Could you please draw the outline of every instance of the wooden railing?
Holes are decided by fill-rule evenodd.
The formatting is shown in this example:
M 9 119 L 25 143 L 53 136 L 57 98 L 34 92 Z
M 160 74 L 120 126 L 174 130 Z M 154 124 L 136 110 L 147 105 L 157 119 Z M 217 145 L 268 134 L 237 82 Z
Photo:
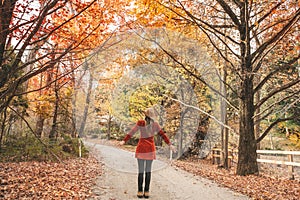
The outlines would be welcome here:
M 258 162 L 268 163 L 277 164 L 287 165 L 292 166 L 296 166 L 300 167 L 300 163 L 296 162 L 293 162 L 294 159 L 292 158 L 295 156 L 300 156 L 300 151 L 285 151 L 267 150 L 257 150 L 257 154 L 264 154 L 281 155 L 287 155 L 288 157 L 288 161 L 273 160 L 263 159 L 257 159 Z
M 287 165 L 288 167 L 289 178 L 294 180 L 294 167 L 300 167 L 300 162 L 295 162 L 294 159 L 295 156 L 300 156 L 300 151 L 289 151 L 269 150 L 257 150 L 258 157 L 257 162 L 281 165 Z M 212 163 L 215 164 L 220 164 L 221 154 L 221 149 L 219 148 L 213 148 L 212 151 Z M 237 150 L 235 150 L 229 149 L 228 156 L 228 166 L 230 167 L 232 163 L 233 162 L 237 160 Z M 283 156 L 287 156 L 287 161 L 285 160 L 280 160 L 264 159 L 260 158 L 260 155 L 268 155 L 273 156 L 278 155 Z
M 288 159 L 288 161 L 280 160 L 276 160 L 264 159 L 258 158 L 257 161 L 258 162 L 263 163 L 278 164 L 283 165 L 287 165 L 288 167 L 289 178 L 292 179 L 294 179 L 294 167 L 300 167 L 300 163 L 298 162 L 294 162 L 294 156 L 300 156 L 300 151 L 288 151 L 270 150 L 257 150 L 258 157 L 262 154 L 267 155 L 286 155 Z

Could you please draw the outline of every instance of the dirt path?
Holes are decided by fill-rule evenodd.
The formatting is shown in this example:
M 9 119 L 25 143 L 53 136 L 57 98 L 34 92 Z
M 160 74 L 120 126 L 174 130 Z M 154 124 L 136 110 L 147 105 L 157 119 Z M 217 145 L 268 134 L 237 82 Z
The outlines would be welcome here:
M 229 190 L 229 189 L 220 187 L 211 181 L 191 174 L 179 169 L 173 167 L 169 164 L 158 160 L 153 161 L 153 170 L 150 189 L 150 199 L 157 200 L 245 200 L 250 198 L 247 197 Z M 104 174 L 98 178 L 96 186 L 92 189 L 97 199 L 106 200 L 130 200 L 139 199 L 136 197 L 137 187 L 137 173 L 136 175 L 137 165 L 136 160 L 133 153 L 118 149 L 112 146 L 108 146 L 104 144 L 97 144 L 89 142 L 85 142 L 85 144 L 100 161 L 104 163 Z

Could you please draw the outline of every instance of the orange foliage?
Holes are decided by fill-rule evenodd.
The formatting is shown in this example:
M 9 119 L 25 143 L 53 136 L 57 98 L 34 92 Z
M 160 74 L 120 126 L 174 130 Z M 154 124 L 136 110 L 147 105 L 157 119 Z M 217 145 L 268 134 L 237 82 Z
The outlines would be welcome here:
M 124 15 L 123 13 L 126 5 L 126 1 L 118 0 L 114 0 L 110 1 L 104 0 L 101 1 L 97 0 L 91 1 L 73 1 L 68 3 L 63 9 L 58 12 L 53 13 L 51 17 L 53 21 L 52 22 L 56 28 L 63 24 L 55 34 L 51 37 L 52 41 L 58 45 L 58 48 L 66 48 L 68 45 L 73 43 L 74 46 L 78 46 L 78 50 L 77 54 L 84 54 L 88 53 L 95 48 L 102 44 L 107 39 L 112 36 L 113 32 L 120 29 L 120 24 L 124 23 Z M 64 24 L 67 20 L 69 22 Z

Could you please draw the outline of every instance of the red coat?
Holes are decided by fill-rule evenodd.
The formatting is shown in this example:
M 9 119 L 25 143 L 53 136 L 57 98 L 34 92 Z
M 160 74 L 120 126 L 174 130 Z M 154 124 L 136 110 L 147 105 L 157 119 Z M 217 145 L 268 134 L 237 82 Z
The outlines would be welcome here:
M 156 159 L 155 147 L 154 138 L 154 134 L 157 133 L 161 136 L 168 145 L 170 145 L 170 141 L 169 139 L 163 130 L 162 130 L 157 122 L 153 122 L 149 127 L 146 127 L 146 121 L 144 120 L 139 120 L 136 124 L 129 132 L 124 139 L 125 143 L 126 142 L 139 130 L 140 130 L 140 138 L 136 149 L 135 156 L 136 158 L 140 159 L 151 160 Z

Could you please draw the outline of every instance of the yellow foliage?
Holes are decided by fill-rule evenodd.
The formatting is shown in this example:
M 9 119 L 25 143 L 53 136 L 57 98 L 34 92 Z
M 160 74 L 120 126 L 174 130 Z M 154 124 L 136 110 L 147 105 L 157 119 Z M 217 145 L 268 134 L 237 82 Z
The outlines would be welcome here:
M 298 135 L 294 134 L 292 134 L 289 138 L 290 140 L 294 142 L 298 142 L 299 140 Z

